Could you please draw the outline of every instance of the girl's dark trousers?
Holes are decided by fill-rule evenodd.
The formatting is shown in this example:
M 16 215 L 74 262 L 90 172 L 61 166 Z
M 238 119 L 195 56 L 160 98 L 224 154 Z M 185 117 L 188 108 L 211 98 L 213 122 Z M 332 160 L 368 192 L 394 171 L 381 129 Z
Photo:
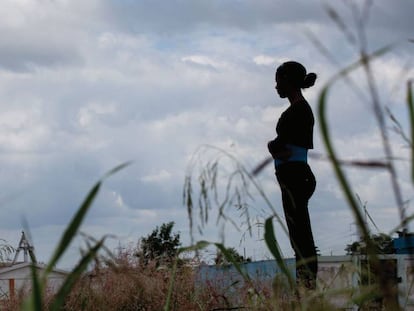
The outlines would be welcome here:
M 305 286 L 310 289 L 314 289 L 316 285 L 316 278 L 318 267 L 316 250 L 311 227 L 308 209 L 308 202 L 314 191 L 316 186 L 315 178 L 308 164 L 301 162 L 287 162 L 277 167 L 276 172 L 276 176 L 281 188 L 283 207 L 290 237 L 290 241 L 295 253 L 296 261 L 296 275 L 297 283 Z

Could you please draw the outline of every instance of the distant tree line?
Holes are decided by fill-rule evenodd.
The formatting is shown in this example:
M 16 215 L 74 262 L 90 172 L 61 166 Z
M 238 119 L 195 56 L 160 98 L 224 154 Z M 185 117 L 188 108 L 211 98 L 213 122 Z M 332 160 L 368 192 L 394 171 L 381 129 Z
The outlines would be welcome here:
M 140 264 L 145 265 L 152 263 L 157 266 L 164 265 L 170 265 L 177 259 L 179 247 L 182 245 L 180 238 L 180 233 L 173 232 L 174 222 L 168 222 L 156 227 L 150 234 L 140 239 L 138 246 L 134 255 L 139 258 Z M 231 264 L 232 261 L 238 263 L 251 262 L 251 258 L 246 258 L 238 253 L 234 247 L 228 247 L 223 252 L 219 250 L 216 254 L 214 260 L 215 264 L 220 265 Z M 181 258 L 180 261 L 184 261 Z
M 371 240 L 374 246 L 374 250 L 373 251 L 377 254 L 392 254 L 396 252 L 393 245 L 393 240 L 390 236 L 386 234 L 381 233 L 379 234 L 371 236 Z M 347 255 L 367 254 L 367 244 L 365 240 L 362 239 L 347 245 L 345 249 Z

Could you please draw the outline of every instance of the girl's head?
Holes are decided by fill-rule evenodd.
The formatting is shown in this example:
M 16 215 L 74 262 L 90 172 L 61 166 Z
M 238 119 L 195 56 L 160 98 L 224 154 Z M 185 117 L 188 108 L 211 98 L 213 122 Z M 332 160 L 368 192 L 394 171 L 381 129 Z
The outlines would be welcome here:
M 317 77 L 315 73 L 307 73 L 305 67 L 301 64 L 297 62 L 293 61 L 287 61 L 277 68 L 276 75 L 276 88 L 279 94 L 282 98 L 288 97 L 292 92 L 296 92 L 302 89 L 307 88 L 313 86 Z

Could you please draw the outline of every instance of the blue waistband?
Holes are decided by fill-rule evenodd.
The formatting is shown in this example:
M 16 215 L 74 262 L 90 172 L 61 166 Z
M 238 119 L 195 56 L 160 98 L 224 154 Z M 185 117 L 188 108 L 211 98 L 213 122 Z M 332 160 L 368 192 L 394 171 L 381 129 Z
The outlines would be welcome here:
M 276 168 L 281 165 L 288 162 L 302 162 L 307 163 L 307 159 L 308 149 L 294 145 L 290 144 L 286 144 L 286 148 L 291 152 L 291 156 L 286 160 L 277 159 L 274 159 L 274 163 Z

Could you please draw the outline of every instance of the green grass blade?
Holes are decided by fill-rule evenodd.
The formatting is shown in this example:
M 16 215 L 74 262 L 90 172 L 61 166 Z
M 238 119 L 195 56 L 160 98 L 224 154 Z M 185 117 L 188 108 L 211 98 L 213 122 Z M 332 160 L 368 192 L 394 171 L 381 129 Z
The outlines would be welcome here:
M 47 281 L 48 274 L 53 270 L 56 264 L 70 244 L 76 235 L 78 230 L 97 195 L 100 189 L 103 180 L 116 173 L 132 163 L 126 162 L 114 168 L 105 174 L 93 187 L 89 192 L 64 232 L 48 264 L 45 269 L 41 279 L 40 280 L 36 272 L 36 267 L 32 264 L 32 282 L 33 286 L 32 295 L 26 300 L 22 306 L 22 310 L 33 311 L 43 311 L 43 296 Z M 87 267 L 90 262 L 95 258 L 98 251 L 103 245 L 105 238 L 103 238 L 84 255 L 76 267 L 67 277 L 64 283 L 59 290 L 58 294 L 56 295 L 50 310 L 61 310 L 64 300 L 69 293 L 73 286 Z M 34 254 L 30 254 L 32 261 L 36 261 Z
M 320 120 L 319 122 L 323 141 L 327 150 L 328 155 L 331 160 L 337 179 L 344 193 L 350 207 L 353 212 L 357 222 L 358 227 L 363 230 L 361 231 L 366 238 L 369 235 L 361 212 L 358 203 L 355 198 L 348 181 L 344 173 L 341 168 L 338 158 L 334 150 L 330 136 L 327 122 L 326 113 L 327 94 L 331 85 L 329 84 L 323 88 L 320 94 L 319 99 L 318 111 Z
M 368 227 L 364 220 L 360 207 L 355 197 L 350 185 L 345 176 L 333 147 L 327 122 L 326 113 L 327 95 L 334 82 L 345 74 L 361 66 L 366 68 L 368 63 L 375 57 L 379 56 L 388 51 L 391 47 L 389 46 L 379 50 L 370 55 L 363 55 L 360 60 L 344 70 L 324 86 L 319 96 L 318 107 L 319 121 L 322 138 L 326 148 L 338 181 L 353 214 L 363 239 L 366 242 L 368 259 L 374 269 L 380 269 L 380 263 L 375 246 L 370 236 Z M 387 299 L 390 290 L 386 283 L 380 280 L 380 284 L 384 284 L 381 288 L 381 293 L 379 294 L 387 300 L 385 303 L 389 303 L 393 306 L 393 301 Z M 402 219 L 404 228 L 406 222 L 404 216 Z
M 176 277 L 178 262 L 178 258 L 175 259 L 171 274 L 169 286 L 167 295 L 166 302 L 164 306 L 164 311 L 168 311 L 172 308 L 170 307 L 171 303 L 171 300 L 173 292 Z
M 233 256 L 223 244 L 219 243 L 214 243 L 214 244 L 221 252 L 224 255 L 228 262 L 229 262 L 234 266 L 237 271 L 242 277 L 246 283 L 247 284 L 248 284 L 251 289 L 253 289 L 258 299 L 262 300 L 264 298 L 263 297 L 262 293 L 258 291 L 258 289 L 254 286 L 252 281 L 248 273 L 242 269 L 242 263 L 236 261 L 234 257 Z
M 99 191 L 103 180 L 129 165 L 132 162 L 126 162 L 114 168 L 104 175 L 102 179 L 95 184 L 86 197 L 70 223 L 67 227 L 46 269 L 45 276 L 52 271 L 55 266 L 57 262 L 68 247 L 71 242 L 74 238 L 87 213 Z
M 178 253 L 179 254 L 185 253 L 186 252 L 197 251 L 205 248 L 212 244 L 213 243 L 206 241 L 202 240 L 200 241 L 199 241 L 194 245 L 186 247 L 183 247 L 179 248 Z
M 84 255 L 75 268 L 71 272 L 67 277 L 65 281 L 60 288 L 53 301 L 49 309 L 51 311 L 57 311 L 62 310 L 65 300 L 67 296 L 70 292 L 83 273 L 87 268 L 90 263 L 96 256 L 99 251 L 103 245 L 105 238 L 104 237 Z
M 251 282 L 250 278 L 246 272 L 244 271 L 243 270 L 241 265 L 239 261 L 238 263 L 233 256 L 227 249 L 223 244 L 219 243 L 214 243 L 214 244 L 222 253 L 228 262 L 230 262 L 236 269 L 239 273 L 245 280 L 246 281 Z
M 35 263 L 32 263 L 31 268 L 32 280 L 32 284 L 33 298 L 35 309 L 40 311 L 43 310 L 43 306 L 42 285 L 37 274 Z
M 86 214 L 93 202 L 95 198 L 99 191 L 101 184 L 100 180 L 90 191 L 70 223 L 66 229 L 61 239 L 58 244 L 53 256 L 48 265 L 47 270 L 46 268 L 47 273 L 51 272 L 54 267 L 75 236 Z
M 186 252 L 194 251 L 198 251 L 207 247 L 212 244 L 213 243 L 211 243 L 207 241 L 200 241 L 193 245 L 179 248 L 178 251 L 177 257 L 174 263 L 170 278 L 170 281 L 167 294 L 166 300 L 163 311 L 168 311 L 172 308 L 170 307 L 171 303 L 171 298 L 173 293 L 175 281 L 177 271 L 178 263 L 178 259 L 179 261 L 178 255 L 179 255 Z
M 101 180 L 102 181 L 121 170 L 128 166 L 130 166 L 133 162 L 134 161 L 129 161 L 124 163 L 123 163 L 115 167 L 106 173 Z
M 329 127 L 328 127 L 326 114 L 327 98 L 328 92 L 334 83 L 339 79 L 347 75 L 354 70 L 359 68 L 367 62 L 388 52 L 394 45 L 388 45 L 377 50 L 371 54 L 360 59 L 342 70 L 331 79 L 329 81 L 323 88 L 319 96 L 318 105 L 318 112 L 321 135 L 327 151 L 328 156 L 331 160 L 337 179 L 344 193 L 346 199 L 356 219 L 357 224 L 360 229 L 362 234 L 367 239 L 368 247 L 370 249 L 369 233 L 363 218 L 359 205 L 354 196 L 349 183 L 346 178 L 332 144 L 332 140 L 329 133 Z
M 266 244 L 276 261 L 283 274 L 287 277 L 289 284 L 290 288 L 293 289 L 295 288 L 295 283 L 293 278 L 284 260 L 277 241 L 275 236 L 273 224 L 273 217 L 268 217 L 265 222 L 265 228 L 264 237 Z
M 42 284 L 38 276 L 36 269 L 36 265 L 33 261 L 30 267 L 31 274 L 32 288 L 32 290 L 30 296 L 25 299 L 21 307 L 21 311 L 43 311 L 43 305 Z
M 412 163 L 410 164 L 412 165 L 411 172 L 412 181 L 414 184 L 414 106 L 412 88 L 412 82 L 414 81 L 408 81 L 407 86 L 407 101 L 409 112 L 409 120 L 411 128 L 411 159 Z

